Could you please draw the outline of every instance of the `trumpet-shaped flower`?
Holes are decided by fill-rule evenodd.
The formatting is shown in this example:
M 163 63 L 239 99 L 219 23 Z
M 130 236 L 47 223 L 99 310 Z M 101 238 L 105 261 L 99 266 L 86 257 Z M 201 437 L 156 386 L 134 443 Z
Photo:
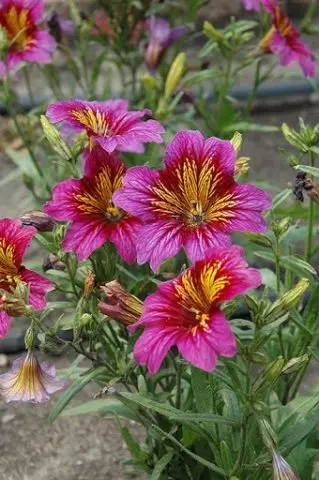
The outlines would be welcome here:
M 245 9 L 249 11 L 253 11 L 258 12 L 260 7 L 261 1 L 262 0 L 242 0 L 243 5 Z
M 272 26 L 261 42 L 261 46 L 266 53 L 272 53 L 279 56 L 281 66 L 287 66 L 298 62 L 306 77 L 311 77 L 315 76 L 316 70 L 315 58 L 309 47 L 300 39 L 300 34 L 283 10 L 278 6 L 275 0 L 260 0 L 265 9 L 271 13 L 272 17 Z
M 25 268 L 22 264 L 22 258 L 33 236 L 37 230 L 32 227 L 22 227 L 21 220 L 3 219 L 0 222 L 0 289 L 11 294 L 21 282 L 29 287 L 29 303 L 35 309 L 43 309 L 46 305 L 45 294 L 54 288 L 53 283 L 41 275 Z M 6 311 L 6 304 L 5 293 L 0 294 L 0 338 L 6 336 L 10 325 L 10 317 Z
M 14 401 L 37 403 L 43 403 L 49 400 L 50 396 L 57 391 L 65 387 L 65 381 L 56 378 L 56 370 L 54 365 L 44 361 L 40 364 L 36 356 L 30 351 L 25 357 L 21 357 L 13 362 L 12 370 L 4 374 L 0 375 L 0 394 L 6 403 Z
M 116 205 L 135 215 L 144 222 L 137 240 L 137 259 L 139 263 L 150 262 L 151 267 L 155 272 L 163 260 L 175 255 L 183 247 L 192 262 L 205 257 L 207 251 L 213 247 L 230 245 L 230 232 L 235 231 L 263 232 L 267 226 L 260 212 L 270 207 L 271 201 L 267 194 L 252 185 L 235 183 L 234 176 L 236 154 L 231 143 L 213 137 L 205 140 L 199 131 L 185 131 L 177 134 L 167 149 L 164 161 L 164 169 L 158 171 L 145 167 L 134 167 L 128 170 L 123 182 L 123 188 L 114 194 L 113 198 Z
M 72 221 L 63 242 L 64 251 L 74 251 L 80 260 L 86 260 L 91 253 L 103 245 L 109 239 L 115 244 L 120 255 L 128 263 L 132 263 L 136 257 L 136 235 L 141 223 L 140 221 L 114 205 L 112 201 L 112 194 L 122 186 L 122 181 L 126 170 L 124 164 L 113 154 L 108 153 L 97 146 L 90 152 L 86 151 L 85 156 L 84 176 L 80 179 L 68 179 L 56 185 L 53 190 L 53 199 L 46 204 L 44 208 L 45 212 L 57 220 L 64 221 Z
M 145 61 L 148 67 L 152 70 L 156 69 L 163 55 L 169 46 L 176 41 L 186 33 L 186 28 L 182 26 L 171 28 L 169 22 L 164 19 L 157 17 L 153 17 L 145 22 L 145 27 L 150 33 L 149 41 L 145 46 Z
M 281 455 L 274 451 L 273 456 L 273 480 L 299 480 L 299 478 L 293 471 L 290 466 L 284 459 Z
M 0 26 L 4 31 L 7 37 L 9 47 L 8 52 L 7 63 L 10 70 L 22 61 L 36 63 L 52 63 L 51 53 L 56 49 L 56 42 L 52 36 L 46 31 L 39 29 L 38 24 L 43 20 L 43 14 L 44 4 L 42 0 L 37 1 L 33 0 L 1 0 L 0 5 Z M 4 63 L 0 61 L 0 71 L 1 75 L 6 75 L 6 68 Z
M 146 121 L 142 121 L 142 117 L 152 112 L 148 109 L 132 112 L 128 111 L 128 102 L 122 99 L 110 100 L 104 102 L 75 100 L 62 101 L 51 104 L 47 110 L 47 115 L 52 123 L 64 122 L 66 127 L 70 127 L 76 131 L 86 131 L 89 138 L 91 149 L 95 144 L 99 144 L 106 152 L 112 152 L 116 150 L 130 152 L 140 153 L 144 151 L 144 143 L 149 142 L 161 143 L 163 140 L 161 134 L 165 131 L 158 121 L 150 119 Z
M 145 329 L 135 344 L 134 353 L 135 360 L 139 363 L 147 366 L 150 374 L 156 373 L 169 349 L 175 345 L 186 360 L 202 370 L 209 371 L 214 370 L 218 355 L 230 357 L 236 355 L 236 342 L 230 326 L 219 306 L 220 302 L 228 300 L 252 288 L 258 287 L 262 281 L 258 271 L 247 267 L 242 255 L 242 249 L 236 246 L 227 249 L 216 248 L 208 252 L 206 259 L 196 262 L 194 266 L 186 270 L 177 279 L 159 284 L 158 291 L 148 296 L 144 303 L 142 317 L 129 330 L 135 330 L 139 325 L 144 325 Z

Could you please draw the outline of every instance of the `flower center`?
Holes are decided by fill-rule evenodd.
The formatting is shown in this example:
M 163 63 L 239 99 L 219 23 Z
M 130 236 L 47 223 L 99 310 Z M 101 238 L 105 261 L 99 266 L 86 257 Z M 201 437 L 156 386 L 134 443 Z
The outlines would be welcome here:
M 97 215 L 102 216 L 111 222 L 117 221 L 123 216 L 124 212 L 119 208 L 113 204 L 112 200 L 113 192 L 122 187 L 122 181 L 125 169 L 121 168 L 118 172 L 113 174 L 109 166 L 106 166 L 98 172 L 94 178 L 90 178 L 86 177 L 81 180 L 81 193 L 76 194 L 75 197 L 77 201 L 77 208 L 80 212 L 91 215 Z
M 1 289 L 9 291 L 11 287 L 15 287 L 20 280 L 20 276 L 18 273 L 18 269 L 15 264 L 14 259 L 14 247 L 11 245 L 6 243 L 4 239 L 0 239 L 0 287 Z
M 108 119 L 105 112 L 101 112 L 98 108 L 94 111 L 91 107 L 87 106 L 86 105 L 85 109 L 79 110 L 73 108 L 72 113 L 73 118 L 83 125 L 87 129 L 91 130 L 93 134 L 106 137 L 108 133 L 109 127 L 108 123 Z
M 24 50 L 34 41 L 32 35 L 33 25 L 29 19 L 29 14 L 28 10 L 24 9 L 18 10 L 15 6 L 11 6 L 9 10 L 3 13 L 0 12 L 0 24 L 6 31 L 8 39 L 11 44 L 10 49 L 18 52 Z

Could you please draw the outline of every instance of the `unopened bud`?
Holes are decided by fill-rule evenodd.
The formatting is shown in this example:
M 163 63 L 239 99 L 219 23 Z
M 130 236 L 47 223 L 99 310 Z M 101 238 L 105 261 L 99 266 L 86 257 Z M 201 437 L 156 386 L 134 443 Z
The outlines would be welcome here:
M 307 353 L 303 355 L 302 356 L 293 358 L 288 361 L 284 367 L 282 371 L 283 374 L 289 374 L 297 371 L 309 362 L 309 356 Z
M 59 257 L 50 253 L 46 255 L 43 261 L 42 267 L 44 272 L 45 272 L 49 270 L 55 270 L 64 271 L 66 267 L 66 265 L 61 261 Z
M 79 319 L 79 324 L 82 326 L 84 326 L 88 324 L 92 321 L 92 315 L 88 313 L 83 313 Z
M 297 157 L 293 155 L 289 155 L 287 158 L 288 165 L 292 166 L 290 167 L 294 167 L 298 165 L 299 165 L 300 162 L 298 161 Z
M 29 211 L 20 216 L 21 221 L 23 226 L 31 226 L 35 227 L 38 231 L 43 232 L 47 232 L 52 231 L 55 225 L 53 218 L 48 215 L 40 210 L 32 210 L 34 211 Z
M 185 68 L 186 60 L 186 55 L 184 52 L 180 52 L 174 60 L 169 70 L 166 81 L 165 86 L 164 95 L 166 99 L 170 98 L 177 88 L 182 78 L 183 73 Z
M 283 134 L 288 143 L 300 150 L 301 152 L 306 153 L 307 153 L 309 149 L 308 147 L 302 140 L 297 132 L 289 127 L 286 123 L 283 123 L 281 129 Z
M 271 451 L 275 449 L 278 442 L 277 436 L 276 435 L 272 427 L 267 419 L 260 419 L 259 422 L 259 426 L 260 432 L 264 442 L 267 447 Z
M 257 297 L 256 297 L 252 295 L 246 294 L 244 298 L 247 305 L 250 311 L 255 314 L 259 311 L 259 305 Z
M 115 320 L 122 322 L 127 325 L 135 323 L 139 319 L 142 314 L 143 302 L 125 290 L 118 281 L 114 280 L 101 287 L 101 289 L 108 301 L 108 303 L 102 302 L 99 303 L 99 310 L 105 315 Z
M 74 141 L 72 147 L 72 154 L 74 158 L 76 158 L 82 153 L 87 142 L 87 134 L 85 130 L 78 135 L 77 136 Z
M 20 317 L 25 315 L 27 316 L 32 312 L 32 308 L 26 304 L 24 300 L 20 298 L 17 298 L 13 295 L 9 294 L 5 294 L 1 296 L 0 311 L 4 311 L 11 317 Z
M 204 32 L 207 37 L 211 39 L 216 41 L 218 43 L 224 43 L 225 41 L 225 39 L 221 31 L 217 30 L 210 22 L 206 21 L 205 20 L 203 27 Z
M 92 270 L 90 269 L 89 269 L 86 274 L 84 284 L 84 289 L 83 296 L 87 299 L 89 299 L 93 290 L 95 286 L 96 280 L 96 278 Z
M 266 236 L 261 234 L 255 233 L 246 233 L 245 235 L 249 240 L 258 245 L 268 247 L 272 247 L 272 243 L 270 239 Z
M 241 148 L 243 140 L 242 135 L 241 133 L 237 132 L 236 131 L 230 141 L 232 144 L 236 153 L 237 154 L 238 154 Z
M 25 334 L 24 340 L 25 344 L 27 350 L 33 350 L 35 342 L 35 333 L 34 329 L 32 325 L 30 325 L 27 330 Z
M 260 352 L 253 352 L 250 356 L 250 358 L 253 363 L 259 364 L 263 364 L 267 363 L 267 357 L 264 353 Z
M 289 228 L 291 220 L 290 217 L 286 217 L 281 220 L 282 221 L 277 222 L 273 222 L 271 225 L 271 229 L 277 237 L 279 237 L 285 234 Z
M 155 90 L 157 87 L 158 86 L 157 81 L 155 77 L 148 73 L 147 73 L 143 75 L 142 80 L 143 86 L 147 89 L 151 90 Z
M 14 291 L 13 295 L 16 299 L 20 299 L 24 301 L 25 304 L 28 304 L 29 295 L 30 291 L 29 285 L 28 285 L 22 281 L 19 281 L 16 286 Z
M 49 122 L 46 116 L 41 115 L 41 122 L 44 133 L 48 141 L 56 153 L 62 157 L 65 161 L 69 162 L 72 158 L 72 154 L 70 149 L 66 143 L 62 138 L 60 134 L 56 128 Z
M 265 368 L 259 375 L 255 381 L 253 388 L 253 391 L 256 392 L 260 391 L 264 387 L 270 384 L 275 383 L 281 374 L 285 363 L 284 357 L 278 357 Z
M 241 157 L 237 159 L 235 163 L 235 175 L 242 175 L 246 174 L 249 170 L 250 168 L 249 164 L 250 158 L 248 157 Z
M 286 312 L 295 307 L 300 301 L 305 293 L 308 289 L 310 283 L 308 279 L 303 278 L 298 282 L 296 286 L 284 294 L 274 302 L 267 312 L 267 318 L 271 318 L 271 322 L 278 318 Z

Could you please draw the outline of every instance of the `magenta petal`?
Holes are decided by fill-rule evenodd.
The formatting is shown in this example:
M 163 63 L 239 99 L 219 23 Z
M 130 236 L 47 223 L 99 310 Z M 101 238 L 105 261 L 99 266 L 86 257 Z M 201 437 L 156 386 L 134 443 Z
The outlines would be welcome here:
M 11 319 L 5 311 L 1 311 L 3 312 L 0 312 L 0 338 L 2 338 L 6 337 L 10 328 L 11 324 Z
M 136 259 L 136 239 L 137 235 L 140 230 L 141 226 L 141 222 L 135 218 L 131 217 L 127 217 L 119 221 L 110 232 L 110 240 L 116 245 L 118 253 L 123 259 L 127 263 L 132 264 Z
M 56 185 L 53 189 L 53 199 L 45 204 L 44 209 L 45 213 L 51 216 L 57 220 L 77 220 L 80 214 L 79 214 L 77 206 L 76 197 L 80 192 L 81 194 L 80 180 L 74 179 L 68 179 Z
M 118 112 L 120 111 L 127 112 L 128 110 L 129 104 L 128 100 L 123 99 L 119 98 L 121 99 L 111 99 L 104 102 L 101 102 L 107 110 Z
M 149 261 L 151 267 L 154 272 L 157 272 L 162 262 L 168 258 L 176 255 L 182 246 L 182 226 L 178 223 L 171 221 L 157 221 L 153 223 L 148 223 L 143 225 L 137 238 L 137 260 L 139 265 Z
M 20 274 L 23 281 L 30 286 L 30 293 L 29 302 L 36 310 L 44 308 L 46 306 L 46 302 L 45 295 L 54 289 L 54 284 L 45 277 L 35 272 L 22 267 L 20 270 Z
M 100 219 L 96 221 L 92 220 L 91 222 L 75 222 L 69 227 L 63 243 L 63 249 L 67 252 L 75 252 L 79 260 L 86 260 L 91 254 L 94 251 L 103 245 L 109 237 L 110 234 L 108 224 L 101 223 Z
M 276 0 L 259 0 L 262 5 L 266 11 L 272 13 L 275 11 L 277 3 L 276 4 Z M 245 1 L 249 1 L 253 2 L 257 0 L 247 0 Z
M 184 332 L 186 333 L 178 338 L 177 347 L 179 351 L 186 361 L 187 361 L 198 368 L 205 371 L 210 372 L 214 370 L 216 365 L 217 359 L 217 354 L 211 346 L 206 340 L 205 335 L 202 329 L 198 329 L 195 333 Z
M 267 227 L 266 222 L 261 213 L 263 211 L 270 208 L 272 204 L 270 196 L 262 190 L 249 184 L 237 184 L 234 190 L 234 198 L 237 206 L 233 207 L 234 216 L 231 218 L 230 223 L 231 230 L 236 231 L 242 231 L 261 232 L 265 231 Z
M 188 257 L 193 263 L 205 257 L 208 251 L 215 247 L 226 247 L 231 245 L 231 240 L 230 235 L 223 233 L 219 231 L 215 232 L 213 228 L 208 225 L 205 225 L 197 229 L 189 230 L 186 237 L 185 232 L 183 236 L 184 237 L 183 244 L 185 251 Z
M 260 3 L 261 0 L 242 0 L 243 5 L 245 9 L 249 11 L 253 11 L 257 12 L 259 11 Z
M 146 365 L 150 374 L 153 375 L 158 371 L 165 356 L 173 345 L 175 344 L 178 333 L 175 329 L 168 330 L 155 327 L 146 327 L 134 346 L 134 358 L 136 362 L 142 365 Z
M 204 329 L 204 333 L 206 336 L 206 340 L 212 347 L 217 354 L 228 357 L 232 357 L 236 355 L 237 349 L 236 344 L 236 340 L 231 328 L 224 315 L 221 311 L 218 310 L 210 317 L 209 326 L 206 332 Z
M 145 28 L 150 31 L 151 35 L 151 40 L 149 41 L 154 41 L 159 43 L 160 44 L 164 44 L 169 41 L 169 39 L 171 31 L 170 25 L 168 21 L 162 18 L 158 17 L 152 17 L 151 19 L 146 21 L 145 24 Z
M 159 175 L 158 171 L 152 170 L 148 166 L 140 167 L 136 166 L 129 169 L 126 173 L 123 180 L 123 187 L 115 192 L 113 195 L 113 200 L 115 204 L 132 215 L 133 215 L 143 220 L 153 219 L 153 210 L 150 204 L 151 189 Z
M 185 35 L 187 30 L 186 27 L 182 26 L 177 26 L 179 27 L 174 27 L 171 31 L 169 38 L 169 44 L 171 44 L 176 41 L 180 38 Z
M 164 164 L 167 166 L 174 162 L 177 162 L 181 160 L 181 158 L 187 158 L 196 162 L 202 157 L 202 151 L 204 147 L 204 138 L 202 134 L 198 131 L 185 130 L 187 131 L 182 131 L 176 134 L 173 139 L 169 144 L 166 150 L 164 158 Z
M 229 175 L 233 176 L 235 167 L 236 153 L 233 146 L 230 141 L 220 139 L 215 137 L 211 137 L 206 140 L 204 146 L 203 150 L 202 155 L 203 160 L 212 159 L 218 170 L 222 171 L 224 175 Z

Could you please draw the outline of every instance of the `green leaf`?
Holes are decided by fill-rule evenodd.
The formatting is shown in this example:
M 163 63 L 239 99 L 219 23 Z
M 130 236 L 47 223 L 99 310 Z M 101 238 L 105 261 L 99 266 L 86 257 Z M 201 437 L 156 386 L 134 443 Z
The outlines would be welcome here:
M 152 425 L 152 428 L 157 432 L 168 439 L 195 460 L 209 469 L 220 475 L 225 478 L 227 477 L 226 472 L 213 463 L 194 453 L 185 447 L 172 435 L 164 431 L 156 425 Z
M 307 165 L 298 165 L 294 167 L 297 170 L 301 170 L 307 173 L 316 177 L 319 177 L 319 168 L 312 167 Z
M 195 367 L 192 367 L 191 370 L 192 388 L 195 399 L 197 412 L 204 412 L 213 413 L 214 411 L 213 393 L 210 381 L 210 374 L 199 369 Z
M 317 272 L 310 264 L 299 257 L 291 255 L 287 255 L 289 256 L 284 256 L 280 257 L 280 262 L 281 266 L 292 272 L 299 277 L 302 278 L 306 277 L 313 282 L 315 277 L 317 277 Z M 258 251 L 253 252 L 256 256 L 270 262 L 275 263 L 275 258 L 272 252 L 258 250 Z
M 217 70 L 213 69 L 209 69 L 194 74 L 186 78 L 183 83 L 183 87 L 192 87 L 198 84 L 212 79 L 217 77 L 221 75 L 221 73 Z
M 308 416 L 308 418 L 301 423 L 289 426 L 288 428 L 284 430 L 282 435 L 279 439 L 280 450 L 282 451 L 284 455 L 288 454 L 298 445 L 306 438 L 307 438 L 312 431 L 318 426 L 318 416 L 319 412 L 317 411 L 312 414 Z
M 164 471 L 166 467 L 174 456 L 174 452 L 168 452 L 157 462 L 150 477 L 150 480 L 159 480 L 163 471 Z
M 69 388 L 62 395 L 54 406 L 49 416 L 49 420 L 53 422 L 59 415 L 77 393 L 79 393 L 90 381 L 95 379 L 101 374 L 105 372 L 105 367 L 100 367 L 91 371 L 75 380 Z
M 235 130 L 238 131 L 244 131 L 265 132 L 276 132 L 280 129 L 279 128 L 275 126 L 264 125 L 248 122 L 243 121 L 239 122 L 233 123 L 224 128 L 223 131 L 227 133 L 227 132 L 231 132 Z
M 145 461 L 148 457 L 147 453 L 142 450 L 139 444 L 135 441 L 127 427 L 120 427 L 120 431 L 121 435 L 127 446 L 127 447 L 131 454 L 134 459 L 138 461 Z
M 23 149 L 18 151 L 13 149 L 8 148 L 4 151 L 10 158 L 13 162 L 13 163 L 19 167 L 21 171 L 29 176 L 36 177 L 38 177 L 38 173 L 27 150 Z
M 267 212 L 265 216 L 268 216 L 270 212 L 271 211 L 273 211 L 286 200 L 290 197 L 291 197 L 292 193 L 291 189 L 288 188 L 279 193 L 273 198 L 272 203 L 272 209 Z
M 174 420 L 182 422 L 200 422 L 218 424 L 222 424 L 234 426 L 239 426 L 238 422 L 231 419 L 223 416 L 217 415 L 194 413 L 185 413 L 169 405 L 160 403 L 149 399 L 139 394 L 126 392 L 122 392 L 121 395 L 130 400 L 144 407 L 144 408 L 152 410 L 160 414 L 165 416 L 171 420 Z
M 112 398 L 107 398 L 105 399 L 99 399 L 93 400 L 72 408 L 67 409 L 62 412 L 61 416 L 72 416 L 88 414 L 97 412 L 107 414 L 116 414 L 120 417 L 126 418 L 131 420 L 138 421 L 138 417 L 134 414 L 134 411 L 123 405 L 123 404 L 120 400 Z

